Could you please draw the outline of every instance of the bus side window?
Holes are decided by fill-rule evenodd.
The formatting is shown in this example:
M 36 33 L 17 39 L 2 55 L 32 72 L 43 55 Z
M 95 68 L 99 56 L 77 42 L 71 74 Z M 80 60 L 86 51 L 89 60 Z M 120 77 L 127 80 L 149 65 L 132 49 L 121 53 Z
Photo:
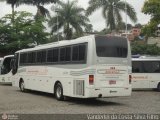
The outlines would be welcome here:
M 86 56 L 85 57 L 86 51 L 86 45 L 84 43 L 83 45 L 79 45 L 79 61 L 84 61 Z
M 140 72 L 139 68 L 133 68 L 133 72 L 138 73 Z
M 54 48 L 53 51 L 53 62 L 58 62 L 59 56 L 59 48 Z
M 152 62 L 153 70 L 154 73 L 160 73 L 160 62 L 156 61 L 158 62 L 154 61 L 156 62 Z
M 65 60 L 66 62 L 71 61 L 71 47 L 69 46 L 70 47 L 66 47 L 66 53 Z
M 142 71 L 142 66 L 141 62 L 135 61 L 133 61 L 132 64 L 132 72 L 135 73 L 141 73 Z
M 78 46 L 73 46 L 72 51 L 72 61 L 78 61 L 79 59 L 79 46 L 77 45 Z
M 41 50 L 37 52 L 37 56 L 36 61 L 38 63 L 46 63 L 46 57 L 47 53 L 46 50 Z
M 47 55 L 47 62 L 50 62 L 48 63 L 53 62 L 53 49 L 49 49 L 51 50 L 48 50 Z
M 65 61 L 66 53 L 66 48 L 64 47 L 62 48 L 60 48 L 60 60 L 61 62 Z

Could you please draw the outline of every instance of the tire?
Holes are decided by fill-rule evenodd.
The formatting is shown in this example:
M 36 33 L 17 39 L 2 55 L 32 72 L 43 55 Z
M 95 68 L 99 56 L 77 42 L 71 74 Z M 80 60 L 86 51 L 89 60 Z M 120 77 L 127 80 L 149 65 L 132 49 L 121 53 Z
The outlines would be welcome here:
M 25 92 L 26 91 L 24 81 L 21 81 L 20 83 L 20 87 L 19 85 L 21 92 Z
M 157 91 L 160 92 L 160 82 L 157 87 Z
M 55 87 L 55 95 L 56 99 L 60 101 L 64 100 L 63 92 L 63 88 L 61 84 L 62 83 L 57 83 L 57 85 Z

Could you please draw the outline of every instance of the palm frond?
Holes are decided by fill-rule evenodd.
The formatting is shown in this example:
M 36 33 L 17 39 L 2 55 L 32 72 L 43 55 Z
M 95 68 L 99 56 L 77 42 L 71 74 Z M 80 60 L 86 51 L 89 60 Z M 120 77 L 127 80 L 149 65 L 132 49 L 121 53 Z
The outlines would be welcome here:
M 121 15 L 119 11 L 120 10 L 116 8 L 114 12 L 115 12 L 116 23 L 118 26 L 118 23 L 122 23 L 122 19 Z
M 22 4 L 35 5 L 33 6 L 38 5 L 43 5 L 47 4 L 54 3 L 58 2 L 58 0 L 20 0 L 18 1 Z
M 126 12 L 125 8 L 125 4 L 126 4 L 127 12 L 128 17 L 132 20 L 130 21 L 136 22 L 137 20 L 137 18 L 135 10 L 129 3 L 126 3 L 122 1 L 121 1 L 118 3 L 118 7 L 120 11 Z
M 107 0 L 90 0 L 89 3 L 89 7 L 87 9 L 86 14 L 87 16 L 90 15 L 96 10 L 102 7 L 103 7 L 103 6 L 108 4 Z
M 107 18 L 106 12 L 108 8 L 108 5 L 105 5 L 102 10 L 102 14 L 105 19 Z
M 47 9 L 42 6 L 38 6 L 38 10 L 37 15 L 40 16 L 45 16 L 46 18 L 46 16 L 50 17 L 50 13 L 49 13 L 48 9 Z

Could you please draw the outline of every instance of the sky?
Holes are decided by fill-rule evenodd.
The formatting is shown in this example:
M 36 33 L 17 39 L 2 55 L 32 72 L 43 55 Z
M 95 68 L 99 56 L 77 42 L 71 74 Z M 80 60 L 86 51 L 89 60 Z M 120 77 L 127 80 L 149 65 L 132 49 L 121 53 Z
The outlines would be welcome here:
M 150 18 L 150 16 L 143 14 L 141 11 L 142 8 L 145 0 L 125 0 L 134 7 L 135 11 L 136 9 L 138 19 L 137 23 L 145 24 L 149 22 Z M 105 20 L 102 16 L 102 12 L 100 8 L 99 10 L 98 10 L 92 14 L 89 18 L 94 30 L 98 30 L 99 31 L 105 28 L 106 28 Z M 0 2 L 0 18 L 4 16 L 6 14 L 7 14 L 11 13 L 12 9 L 11 11 L 11 6 L 6 4 L 5 2 Z M 36 14 L 37 8 L 34 6 L 20 5 L 22 6 L 20 6 L 14 9 L 17 11 L 26 11 L 30 12 L 34 14 Z M 88 6 L 88 1 L 90 0 L 78 0 L 78 6 L 82 7 L 86 9 Z M 45 7 L 49 9 L 50 11 L 52 4 L 49 5 L 45 5 Z M 136 23 L 132 23 L 129 19 L 128 17 L 127 19 L 127 23 L 129 23 L 133 25 Z M 125 14 L 122 14 L 122 16 L 124 19 L 125 21 Z M 66 1 L 68 0 L 64 0 L 62 1 Z M 124 1 L 126 1 L 124 0 L 122 0 Z

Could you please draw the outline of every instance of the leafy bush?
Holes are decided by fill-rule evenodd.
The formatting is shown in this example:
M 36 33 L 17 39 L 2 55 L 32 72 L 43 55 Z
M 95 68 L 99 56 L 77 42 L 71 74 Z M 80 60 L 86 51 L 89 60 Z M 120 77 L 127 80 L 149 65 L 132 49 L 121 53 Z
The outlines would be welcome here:
M 132 53 L 133 55 L 137 54 L 141 54 L 154 55 L 160 55 L 160 49 L 156 44 L 150 45 L 145 44 L 141 44 L 137 42 L 133 42 L 132 44 L 131 42 Z

